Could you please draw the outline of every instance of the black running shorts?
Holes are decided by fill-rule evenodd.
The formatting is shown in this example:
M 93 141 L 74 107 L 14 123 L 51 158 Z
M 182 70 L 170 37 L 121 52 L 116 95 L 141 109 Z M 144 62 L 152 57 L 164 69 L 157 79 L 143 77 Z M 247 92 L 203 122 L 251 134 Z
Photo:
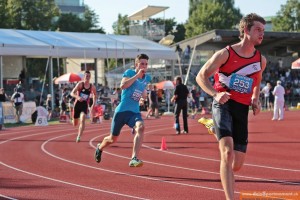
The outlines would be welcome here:
M 237 102 L 232 100 L 230 100 L 224 104 L 221 104 L 214 100 L 212 106 L 214 125 L 215 123 L 215 131 L 219 140 L 224 137 L 228 136 L 233 138 L 234 144 L 234 150 L 246 153 L 248 141 L 248 120 L 249 106 Z

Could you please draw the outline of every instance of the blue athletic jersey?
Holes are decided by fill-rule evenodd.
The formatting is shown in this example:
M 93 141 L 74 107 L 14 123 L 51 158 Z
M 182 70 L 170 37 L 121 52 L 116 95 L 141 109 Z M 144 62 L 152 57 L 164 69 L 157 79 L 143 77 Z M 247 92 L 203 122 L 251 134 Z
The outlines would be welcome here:
M 146 74 L 144 78 L 142 79 L 138 79 L 129 87 L 123 90 L 122 91 L 120 104 L 118 105 L 115 111 L 116 112 L 131 111 L 135 113 L 139 113 L 140 112 L 139 105 L 139 101 L 147 85 L 151 80 L 151 76 L 147 74 Z M 123 77 L 131 78 L 132 77 L 137 74 L 136 73 L 134 69 L 129 69 L 124 72 Z

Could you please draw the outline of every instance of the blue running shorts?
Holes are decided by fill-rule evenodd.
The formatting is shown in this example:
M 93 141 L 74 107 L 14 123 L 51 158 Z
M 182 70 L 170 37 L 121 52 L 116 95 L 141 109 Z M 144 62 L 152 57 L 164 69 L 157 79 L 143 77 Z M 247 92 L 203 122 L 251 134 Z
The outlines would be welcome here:
M 116 112 L 112 120 L 111 129 L 111 134 L 114 136 L 119 136 L 122 128 L 125 124 L 132 128 L 134 127 L 137 121 L 139 121 L 143 122 L 143 120 L 140 113 L 136 113 L 129 111 L 126 111 L 122 112 Z

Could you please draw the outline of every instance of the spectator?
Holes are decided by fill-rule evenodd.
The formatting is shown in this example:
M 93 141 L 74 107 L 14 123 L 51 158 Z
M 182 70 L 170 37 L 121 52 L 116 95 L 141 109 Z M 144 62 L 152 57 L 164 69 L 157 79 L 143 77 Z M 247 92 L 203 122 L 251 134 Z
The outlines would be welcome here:
M 18 80 L 19 78 L 19 83 L 22 84 L 26 83 L 25 82 L 25 77 L 26 79 L 25 75 L 25 71 L 26 70 L 22 69 L 19 75 Z
M 24 98 L 24 94 L 22 92 L 20 88 L 15 88 L 14 91 L 13 96 L 12 94 L 11 101 L 13 102 L 13 106 L 15 109 L 16 123 L 21 123 L 20 118 L 22 114 Z
M 2 104 L 2 102 L 5 102 L 8 98 L 5 92 L 4 93 L 4 88 L 0 88 L 0 103 Z M 4 122 L 3 109 L 2 105 L 1 105 L 2 109 L 0 110 L 2 111 L 1 116 L 2 116 L 1 119 L 0 126 L 1 126 L 0 130 L 3 129 L 4 129 Z
M 285 90 L 281 84 L 281 80 L 280 82 L 278 79 L 277 84 L 272 92 L 275 98 L 274 103 L 274 111 L 272 120 L 283 120 L 284 116 L 284 98 Z
M 261 91 L 261 92 L 264 96 L 264 101 L 263 108 L 267 110 L 267 109 L 270 110 L 269 100 L 271 85 L 268 81 L 268 83 L 263 88 Z
M 147 119 L 152 111 L 153 114 L 154 113 L 155 118 L 159 118 L 158 110 L 159 106 L 158 102 L 157 89 L 156 85 L 151 85 L 151 83 L 149 87 L 150 91 L 148 95 L 149 99 L 149 106 L 148 111 L 146 117 Z
M 190 59 L 191 49 L 190 45 L 187 45 L 187 46 L 184 51 L 184 56 L 185 60 L 189 60 Z
M 192 88 L 191 92 L 192 98 L 192 119 L 194 119 L 199 109 L 200 93 L 201 92 L 197 90 L 196 85 L 193 85 Z
M 190 59 L 191 49 L 190 45 L 187 45 L 187 46 L 184 51 L 183 54 L 183 60 L 182 64 L 188 64 L 188 63 Z
M 188 90 L 187 86 L 182 83 L 182 79 L 180 76 L 176 76 L 174 80 L 175 80 L 176 86 L 174 93 L 174 95 L 171 100 L 173 102 L 175 102 L 175 106 L 174 110 L 175 116 L 175 124 L 176 134 L 180 134 L 180 128 L 179 117 L 182 110 L 182 113 L 184 129 L 182 132 L 182 133 L 187 134 L 188 132 L 187 112 L 188 108 L 187 98 L 189 94 L 189 90 Z
M 178 54 L 179 59 L 181 60 L 182 56 L 182 50 L 179 44 L 177 44 L 176 47 L 175 52 L 179 53 Z
M 272 92 L 272 90 L 273 86 L 270 84 L 269 100 L 269 107 L 270 111 L 273 111 L 274 107 L 274 96 Z
M 4 90 L 4 88 L 0 88 L 0 102 L 4 102 L 8 100 L 8 97 Z
M 60 115 L 64 115 L 66 114 L 67 106 L 67 99 L 68 93 L 66 88 L 65 87 L 62 91 L 62 93 L 60 103 Z
M 49 121 L 51 119 L 52 113 L 52 98 L 51 94 L 49 94 L 47 95 L 46 104 L 46 108 L 48 112 L 48 115 L 47 120 Z
M 162 103 L 164 93 L 163 89 L 159 89 L 157 90 L 158 102 L 161 103 Z

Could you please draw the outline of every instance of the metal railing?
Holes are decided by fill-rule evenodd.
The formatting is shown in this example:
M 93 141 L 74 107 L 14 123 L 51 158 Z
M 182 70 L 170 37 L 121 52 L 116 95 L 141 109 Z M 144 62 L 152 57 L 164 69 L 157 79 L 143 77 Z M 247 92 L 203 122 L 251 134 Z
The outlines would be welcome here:
M 144 38 L 154 41 L 158 41 L 162 39 L 165 35 L 165 25 L 149 24 L 146 23 L 142 25 L 138 24 L 132 25 L 129 26 L 129 34 L 132 35 L 141 36 Z

